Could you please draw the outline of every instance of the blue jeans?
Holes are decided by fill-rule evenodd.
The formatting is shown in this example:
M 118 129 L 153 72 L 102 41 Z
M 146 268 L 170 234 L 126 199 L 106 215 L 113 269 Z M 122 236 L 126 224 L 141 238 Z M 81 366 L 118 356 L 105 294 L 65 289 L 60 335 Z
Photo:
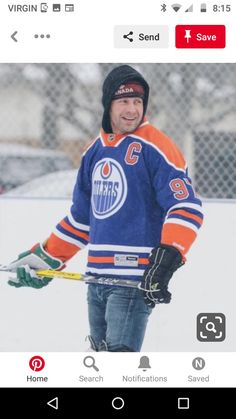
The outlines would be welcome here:
M 90 329 L 90 334 L 97 350 L 104 350 L 104 343 L 107 350 L 113 352 L 139 352 L 142 345 L 149 316 L 152 310 L 145 304 L 142 293 L 139 289 L 104 285 L 88 284 L 88 309 Z

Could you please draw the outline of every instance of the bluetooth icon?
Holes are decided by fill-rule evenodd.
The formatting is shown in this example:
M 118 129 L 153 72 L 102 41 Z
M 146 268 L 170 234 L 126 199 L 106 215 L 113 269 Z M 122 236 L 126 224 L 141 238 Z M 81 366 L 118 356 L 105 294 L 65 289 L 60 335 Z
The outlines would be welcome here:
M 167 5 L 166 4 L 162 4 L 161 7 L 161 12 L 166 12 L 167 10 Z

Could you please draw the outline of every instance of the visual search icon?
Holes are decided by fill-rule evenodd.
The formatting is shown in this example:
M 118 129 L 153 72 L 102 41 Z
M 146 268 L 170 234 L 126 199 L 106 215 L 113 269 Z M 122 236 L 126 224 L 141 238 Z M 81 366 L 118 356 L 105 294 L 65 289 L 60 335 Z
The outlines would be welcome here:
M 197 339 L 202 342 L 221 342 L 225 340 L 226 332 L 226 319 L 224 313 L 199 313 L 197 317 Z

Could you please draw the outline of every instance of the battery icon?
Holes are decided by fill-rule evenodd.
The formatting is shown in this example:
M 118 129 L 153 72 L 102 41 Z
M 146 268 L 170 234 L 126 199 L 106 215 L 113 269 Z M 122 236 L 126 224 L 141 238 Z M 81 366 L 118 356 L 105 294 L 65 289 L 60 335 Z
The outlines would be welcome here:
M 207 7 L 206 3 L 202 3 L 201 6 L 201 10 L 200 8 L 201 12 L 206 12 L 207 11 Z

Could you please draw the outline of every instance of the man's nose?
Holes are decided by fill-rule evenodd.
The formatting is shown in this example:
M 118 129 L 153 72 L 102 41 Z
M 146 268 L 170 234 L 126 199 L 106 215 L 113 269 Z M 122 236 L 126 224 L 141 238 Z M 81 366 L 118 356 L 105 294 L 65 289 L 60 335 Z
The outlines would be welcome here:
M 135 113 L 136 111 L 136 107 L 133 103 L 129 103 L 127 106 L 126 111 L 128 112 Z

